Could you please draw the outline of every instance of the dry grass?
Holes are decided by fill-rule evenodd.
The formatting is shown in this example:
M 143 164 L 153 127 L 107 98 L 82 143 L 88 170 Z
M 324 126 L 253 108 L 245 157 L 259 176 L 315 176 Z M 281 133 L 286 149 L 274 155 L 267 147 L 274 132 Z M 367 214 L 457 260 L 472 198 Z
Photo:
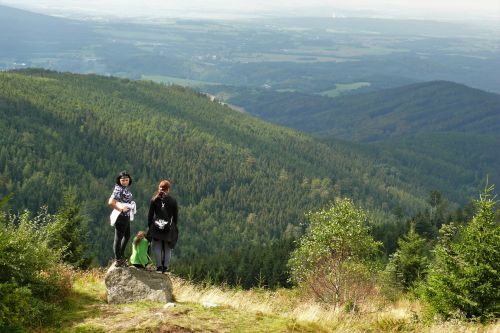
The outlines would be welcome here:
M 357 313 L 349 313 L 320 304 L 306 297 L 297 290 L 284 290 L 272 291 L 259 289 L 249 290 L 241 290 L 223 287 L 195 285 L 180 278 L 172 277 L 176 299 L 181 302 L 190 302 L 204 304 L 217 304 L 255 313 L 261 313 L 269 315 L 278 315 L 301 322 L 309 322 L 318 324 L 327 331 L 332 332 L 445 332 L 482 332 L 487 333 L 500 332 L 500 323 L 493 323 L 486 325 L 456 321 L 450 321 L 443 323 L 426 324 L 420 320 L 423 310 L 423 305 L 419 302 L 414 300 L 402 299 L 394 303 L 386 303 L 376 292 L 362 305 Z
M 295 289 L 283 289 L 272 291 L 262 289 L 244 290 L 220 286 L 206 286 L 195 284 L 171 275 L 176 303 L 175 307 L 164 307 L 162 303 L 148 302 L 141 302 L 119 305 L 107 305 L 104 281 L 104 270 L 92 270 L 84 272 L 73 272 L 73 287 L 76 297 L 73 301 L 77 304 L 72 311 L 68 309 L 68 319 L 62 328 L 57 328 L 56 332 L 294 332 L 446 332 L 470 332 L 487 333 L 500 332 L 500 325 L 496 323 L 484 326 L 479 324 L 456 321 L 428 324 L 422 322 L 418 319 L 423 310 L 419 301 L 401 300 L 395 303 L 384 303 L 378 295 L 372 295 L 370 299 L 362 305 L 357 313 L 348 313 L 330 308 L 307 298 L 305 292 Z
M 429 327 L 425 327 L 421 332 L 428 333 L 438 332 L 469 333 L 496 333 L 500 332 L 500 323 L 495 323 L 485 326 L 472 323 L 466 323 L 458 321 L 456 322 L 450 321 L 440 324 L 434 324 Z
M 104 281 L 105 271 L 100 268 L 95 268 L 85 271 L 74 271 L 72 280 L 73 284 L 73 290 L 78 293 L 82 294 L 95 299 L 99 301 L 106 302 L 106 295 Z
M 276 300 L 277 296 L 270 292 L 261 292 L 258 290 L 243 290 L 212 286 L 204 287 L 193 284 L 187 281 L 171 275 L 175 299 L 180 302 L 190 302 L 202 304 L 213 304 L 229 306 L 238 309 L 243 309 L 248 311 L 264 313 L 274 313 Z

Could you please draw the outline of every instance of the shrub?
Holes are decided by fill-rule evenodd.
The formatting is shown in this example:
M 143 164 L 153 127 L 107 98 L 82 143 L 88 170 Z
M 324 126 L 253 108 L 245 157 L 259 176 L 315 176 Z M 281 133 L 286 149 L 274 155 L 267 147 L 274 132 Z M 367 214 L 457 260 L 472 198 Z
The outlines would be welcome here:
M 352 308 L 370 292 L 373 286 L 371 279 L 373 275 L 370 259 L 374 257 L 381 243 L 373 240 L 366 225 L 366 215 L 361 209 L 356 208 L 350 199 L 338 199 L 332 207 L 308 214 L 311 223 L 306 233 L 299 241 L 299 245 L 290 257 L 289 264 L 293 281 L 310 289 L 317 299 L 333 304 L 337 308 L 347 301 L 352 304 Z
M 60 259 L 60 251 L 52 249 L 47 245 L 50 240 L 50 234 L 47 230 L 46 226 L 54 221 L 54 216 L 47 213 L 46 208 L 42 208 L 34 218 L 27 210 L 17 218 L 9 215 L 0 232 L 0 269 L 3 273 L 0 277 L 0 282 L 7 282 L 14 280 L 21 285 L 30 285 L 36 288 L 39 284 L 43 289 L 43 285 L 47 284 L 47 274 L 57 276 L 57 270 Z
M 0 296 L 2 300 L 0 308 L 0 317 L 2 321 L 2 326 L 9 327 L 13 330 L 21 330 L 25 326 L 34 327 L 55 322 L 59 310 L 57 305 L 68 293 L 71 287 L 70 280 L 66 270 L 60 263 L 61 250 L 51 249 L 48 244 L 51 238 L 49 225 L 54 224 L 54 216 L 47 213 L 46 208 L 42 208 L 34 217 L 27 211 L 17 217 L 3 213 L 0 217 L 0 272 Z
M 33 312 L 28 310 L 32 308 L 33 301 L 32 293 L 30 289 L 26 287 L 20 287 L 15 283 L 0 283 L 0 332 L 21 332 L 23 327 L 28 326 L 30 322 L 34 319 Z

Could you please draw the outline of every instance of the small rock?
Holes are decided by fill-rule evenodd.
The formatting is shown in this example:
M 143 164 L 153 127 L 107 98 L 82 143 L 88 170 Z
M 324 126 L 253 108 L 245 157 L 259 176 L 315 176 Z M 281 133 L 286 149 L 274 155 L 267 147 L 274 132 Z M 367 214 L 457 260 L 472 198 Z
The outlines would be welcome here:
M 167 308 L 175 307 L 176 305 L 176 304 L 172 302 L 169 302 L 162 307 L 165 309 L 169 309 Z
M 202 306 L 206 308 L 212 308 L 217 307 L 220 305 L 213 303 L 208 302 L 204 302 L 203 301 Z

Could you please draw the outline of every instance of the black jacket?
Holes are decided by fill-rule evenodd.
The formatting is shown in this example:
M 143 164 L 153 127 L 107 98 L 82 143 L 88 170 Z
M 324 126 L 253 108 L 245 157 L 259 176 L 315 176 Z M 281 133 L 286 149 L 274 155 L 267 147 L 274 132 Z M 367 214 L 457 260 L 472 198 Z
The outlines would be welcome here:
M 171 248 L 175 247 L 178 237 L 178 231 L 177 227 L 178 217 L 178 207 L 177 202 L 174 198 L 167 194 L 168 195 L 151 200 L 148 217 L 148 224 L 149 230 L 148 235 L 153 239 L 167 241 L 168 246 Z

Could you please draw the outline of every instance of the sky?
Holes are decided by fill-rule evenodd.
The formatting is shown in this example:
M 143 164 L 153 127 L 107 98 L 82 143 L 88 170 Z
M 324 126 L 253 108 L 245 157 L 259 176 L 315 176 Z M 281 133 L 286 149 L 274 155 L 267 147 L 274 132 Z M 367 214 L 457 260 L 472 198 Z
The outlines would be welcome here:
M 500 0 L 184 0 L 180 1 L 176 0 L 0 0 L 0 4 L 58 15 L 76 14 L 105 17 L 172 17 L 237 19 L 239 18 L 279 16 L 326 16 L 341 17 L 345 16 L 394 18 L 403 19 L 438 19 L 448 20 L 452 19 L 471 20 L 500 20 Z

